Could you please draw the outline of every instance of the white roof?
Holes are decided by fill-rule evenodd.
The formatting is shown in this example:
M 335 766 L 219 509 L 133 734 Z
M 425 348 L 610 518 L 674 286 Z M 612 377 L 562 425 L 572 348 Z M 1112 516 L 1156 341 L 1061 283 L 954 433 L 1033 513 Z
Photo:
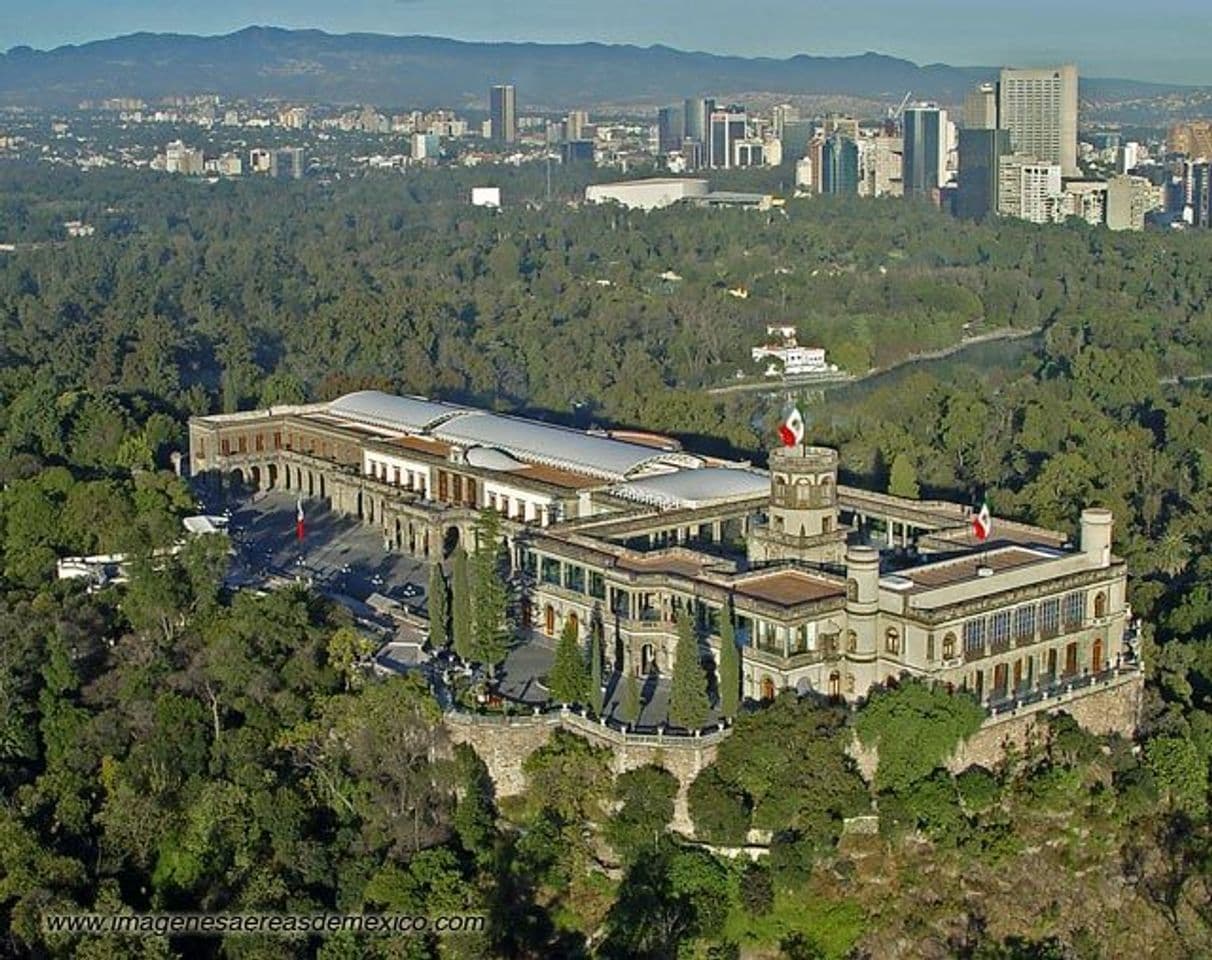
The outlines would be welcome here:
M 665 508 L 683 508 L 700 506 L 722 501 L 756 498 L 768 494 L 770 481 L 767 473 L 754 470 L 722 467 L 703 467 L 698 469 L 686 469 L 632 480 L 612 487 L 610 492 L 624 498 L 652 504 Z
M 696 456 L 550 424 L 417 397 L 398 397 L 376 391 L 363 391 L 342 396 L 327 405 L 328 415 L 403 433 L 426 435 L 448 443 L 472 449 L 468 453 L 469 463 L 505 472 L 526 464 L 540 464 L 617 482 L 644 472 L 700 467 L 703 461 Z
M 470 409 L 456 405 L 417 397 L 396 396 L 378 391 L 368 390 L 345 395 L 329 403 L 326 409 L 331 415 L 371 425 L 413 433 L 424 432 L 444 419 Z
M 484 412 L 469 412 L 442 422 L 432 432 L 437 439 L 456 444 L 493 447 L 525 462 L 542 464 L 611 480 L 621 480 L 646 468 L 659 469 L 663 466 L 697 466 L 703 461 L 689 454 L 667 451 L 536 421 Z

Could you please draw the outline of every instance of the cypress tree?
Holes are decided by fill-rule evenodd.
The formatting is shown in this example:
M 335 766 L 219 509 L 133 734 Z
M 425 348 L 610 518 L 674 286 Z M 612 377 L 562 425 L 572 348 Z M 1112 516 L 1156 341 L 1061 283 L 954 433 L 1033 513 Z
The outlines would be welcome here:
M 586 703 L 589 684 L 583 655 L 579 645 L 575 623 L 569 617 L 565 622 L 556 649 L 553 665 L 548 678 L 548 686 L 554 700 L 563 703 Z
M 719 635 L 720 639 L 719 683 L 720 695 L 720 709 L 723 716 L 730 719 L 736 717 L 740 704 L 740 684 L 741 678 L 740 655 L 736 642 L 732 607 L 729 601 L 721 612 Z
M 502 567 L 502 551 L 499 516 L 494 510 L 485 509 L 480 515 L 475 528 L 476 544 L 471 561 L 471 628 L 474 659 L 494 668 L 504 659 L 507 652 L 507 637 L 505 621 L 508 597 Z
M 470 586 L 466 553 L 461 546 L 454 551 L 453 558 L 451 589 L 451 621 L 454 649 L 458 656 L 466 661 L 472 661 L 475 652 L 473 644 Z
M 628 671 L 624 679 L 624 684 L 621 698 L 618 708 L 618 716 L 620 720 L 629 726 L 634 724 L 638 721 L 642 709 L 641 692 L 638 680 L 633 672 Z
M 706 721 L 710 710 L 707 686 L 707 678 L 700 659 L 697 638 L 688 612 L 684 611 L 679 615 L 677 627 L 678 636 L 672 680 L 669 710 L 669 719 L 673 725 L 691 730 L 700 729 Z
M 430 644 L 433 649 L 441 649 L 447 647 L 450 641 L 449 624 L 449 605 L 448 586 L 440 563 L 436 562 L 430 567 L 428 609 L 430 625 Z
M 594 624 L 591 629 L 589 688 L 589 701 L 595 716 L 601 716 L 603 711 L 601 628 L 599 624 Z

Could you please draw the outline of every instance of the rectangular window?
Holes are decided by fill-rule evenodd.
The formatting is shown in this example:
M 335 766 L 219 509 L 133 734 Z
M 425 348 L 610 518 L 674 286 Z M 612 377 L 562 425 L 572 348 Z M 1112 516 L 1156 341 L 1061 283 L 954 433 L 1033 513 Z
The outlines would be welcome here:
M 986 624 L 983 618 L 966 621 L 963 628 L 965 654 L 970 654 L 983 652 L 986 638 Z
M 1011 615 L 1009 611 L 999 611 L 990 618 L 990 640 L 995 647 L 999 646 L 1004 647 L 1008 644 L 1010 635 Z
M 935 639 L 933 633 L 927 635 L 926 654 L 926 658 L 929 663 L 935 659 Z
M 230 445 L 230 439 L 224 436 L 220 441 L 220 454 L 225 456 L 230 455 L 231 450 Z
M 1021 641 L 1033 639 L 1035 632 L 1036 608 L 1033 604 L 1017 608 L 1014 615 L 1014 633 L 1015 639 Z
M 1063 621 L 1066 629 L 1073 629 L 1081 626 L 1085 618 L 1085 594 L 1081 592 L 1074 592 L 1065 596 L 1063 603 Z
M 257 434 L 254 439 L 254 448 L 256 452 L 262 452 L 263 450 L 264 443 L 262 435 Z
M 205 440 L 199 439 L 197 443 L 198 457 L 201 460 L 205 460 L 206 456 L 206 445 Z
M 537 556 L 532 550 L 524 550 L 522 556 L 522 568 L 524 573 L 531 577 L 535 576 L 537 572 Z
M 541 561 L 541 577 L 544 583 L 560 586 L 561 580 L 561 566 L 560 561 L 549 557 L 543 557 Z
M 750 646 L 752 634 L 752 622 L 751 618 L 741 615 L 737 615 L 735 625 L 735 632 L 738 642 L 741 646 Z
M 594 571 L 590 571 L 588 579 L 588 591 L 590 596 L 597 599 L 604 599 L 606 595 L 606 590 L 604 577 L 601 573 Z
M 585 593 L 585 573 L 584 568 L 570 564 L 564 568 L 565 580 L 564 586 L 568 589 L 578 593 Z
M 243 454 L 247 452 L 247 441 L 245 437 L 242 436 L 237 439 L 237 445 L 238 453 Z
M 1040 631 L 1042 636 L 1046 638 L 1054 637 L 1059 633 L 1060 601 L 1056 598 L 1047 600 L 1040 604 Z
M 274 432 L 273 437 L 274 450 L 280 450 L 282 447 L 282 437 L 281 432 Z

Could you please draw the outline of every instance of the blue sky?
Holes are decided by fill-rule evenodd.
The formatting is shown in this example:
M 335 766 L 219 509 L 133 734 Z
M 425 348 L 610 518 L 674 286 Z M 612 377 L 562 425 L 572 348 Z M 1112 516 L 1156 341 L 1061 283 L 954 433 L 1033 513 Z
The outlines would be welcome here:
M 342 32 L 418 33 L 477 40 L 583 41 L 661 43 L 681 48 L 742 55 L 847 54 L 873 50 L 927 63 L 998 65 L 1075 61 L 1084 74 L 1212 85 L 1212 5 L 1205 0 L 1173 0 L 1165 5 L 1133 0 L 999 0 L 744 0 L 383 0 L 111 0 L 0 0 L 0 48 L 24 43 L 41 49 L 142 30 L 207 34 L 226 33 L 254 23 Z

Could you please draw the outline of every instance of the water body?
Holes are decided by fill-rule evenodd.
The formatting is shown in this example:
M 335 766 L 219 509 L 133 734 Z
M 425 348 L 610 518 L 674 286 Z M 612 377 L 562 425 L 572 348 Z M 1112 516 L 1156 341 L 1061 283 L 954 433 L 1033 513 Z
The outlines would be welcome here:
M 928 373 L 940 381 L 962 383 L 977 380 L 994 383 L 1032 368 L 1034 355 L 1042 343 L 1042 332 L 1018 338 L 986 341 L 973 344 L 944 357 L 909 361 L 884 372 L 859 380 L 827 386 L 817 392 L 827 405 L 843 405 L 863 400 L 877 390 L 900 384 L 921 373 Z
M 926 373 L 940 381 L 960 384 L 978 382 L 994 385 L 1032 370 L 1035 364 L 1034 355 L 1042 343 L 1042 332 L 1027 336 L 974 343 L 946 356 L 908 361 L 889 370 L 858 380 L 826 385 L 772 389 L 763 395 L 765 401 L 754 419 L 755 428 L 761 429 L 764 420 L 792 401 L 800 404 L 809 419 L 830 420 L 835 423 L 845 422 L 850 411 L 878 391 L 904 384 L 919 374 Z

